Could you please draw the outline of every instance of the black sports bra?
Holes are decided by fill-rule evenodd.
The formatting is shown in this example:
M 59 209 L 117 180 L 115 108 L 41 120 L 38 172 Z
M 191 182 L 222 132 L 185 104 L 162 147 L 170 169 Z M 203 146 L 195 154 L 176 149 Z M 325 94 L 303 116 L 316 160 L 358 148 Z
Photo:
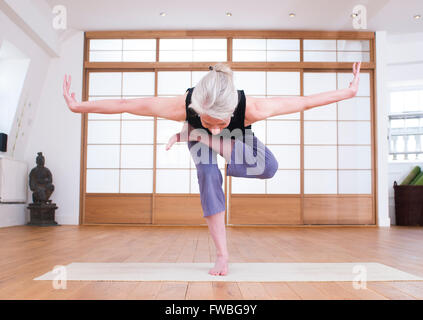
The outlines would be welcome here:
M 228 126 L 222 130 L 221 136 L 231 133 L 235 136 L 231 136 L 231 139 L 241 135 L 242 136 L 246 134 L 252 134 L 251 125 L 245 127 L 245 120 L 246 100 L 245 95 L 243 90 L 238 90 L 238 104 L 234 112 L 230 122 Z M 186 99 L 186 119 L 190 125 L 194 128 L 201 128 L 206 130 L 210 134 L 212 133 L 206 128 L 204 128 L 201 122 L 200 117 L 193 109 L 188 107 L 191 103 L 191 98 L 193 91 L 195 87 L 187 88 L 188 93 Z M 239 129 L 241 130 L 234 130 Z M 241 132 L 241 134 L 238 133 Z

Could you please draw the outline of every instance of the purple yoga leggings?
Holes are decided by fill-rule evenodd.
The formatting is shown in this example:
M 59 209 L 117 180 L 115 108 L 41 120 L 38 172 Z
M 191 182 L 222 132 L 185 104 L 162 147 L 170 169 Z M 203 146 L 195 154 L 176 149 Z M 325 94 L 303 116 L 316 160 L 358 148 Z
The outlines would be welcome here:
M 187 144 L 197 168 L 197 176 L 199 185 L 201 202 L 204 218 L 220 212 L 225 211 L 225 198 L 222 186 L 223 180 L 222 175 L 217 164 L 217 153 L 207 146 L 196 141 L 189 141 Z M 231 160 L 227 165 L 227 176 L 250 178 L 268 179 L 274 176 L 278 168 L 278 163 L 272 152 L 255 136 L 251 135 L 246 135 L 244 141 L 239 138 L 235 139 L 231 155 Z M 207 153 L 205 155 L 201 154 L 203 152 Z

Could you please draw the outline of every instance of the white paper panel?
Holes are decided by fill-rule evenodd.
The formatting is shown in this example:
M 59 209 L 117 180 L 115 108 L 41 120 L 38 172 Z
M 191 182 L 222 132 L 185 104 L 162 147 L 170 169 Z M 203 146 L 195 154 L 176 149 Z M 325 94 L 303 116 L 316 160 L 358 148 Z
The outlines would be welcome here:
M 335 103 L 331 103 L 333 104 L 330 104 L 313 108 L 304 111 L 304 119 L 307 120 L 336 120 L 337 116 L 336 110 L 337 104 Z
M 88 113 L 88 119 L 91 120 L 106 120 L 104 119 L 113 120 L 120 120 L 121 116 L 122 115 L 117 113 L 113 114 L 109 114 L 93 113 Z M 94 97 L 90 96 L 88 99 L 88 101 L 108 100 L 111 99 L 121 99 L 121 97 L 119 96 L 98 96 Z
M 160 51 L 165 50 L 192 50 L 193 48 L 193 39 L 160 39 L 160 45 L 159 43 Z
M 100 170 L 102 169 L 87 169 L 87 173 L 86 190 L 87 193 L 119 193 L 119 169 Z
M 199 188 L 197 173 L 197 170 L 195 169 L 191 169 L 191 188 L 190 193 L 196 193 L 196 194 L 200 193 Z M 224 170 L 221 169 L 220 171 L 222 176 L 222 190 L 224 191 L 225 178 L 225 174 Z
M 304 194 L 337 194 L 337 170 L 304 170 Z
M 371 146 L 338 146 L 339 160 L 339 169 L 371 169 Z
M 156 51 L 123 51 L 123 62 L 155 62 L 156 60 Z
M 122 55 L 123 55 L 122 51 L 90 51 L 89 54 L 89 61 L 92 62 L 121 62 L 122 60 Z
M 266 39 L 233 39 L 233 50 L 266 50 Z
M 233 53 L 233 61 L 240 62 L 256 61 L 260 61 L 265 62 L 266 60 L 266 51 L 246 51 L 234 50 Z
M 197 170 L 195 169 L 191 169 L 190 172 L 190 193 L 194 193 L 198 194 L 199 192 L 199 187 L 197 175 Z M 223 181 L 224 181 L 224 177 L 222 174 L 222 177 Z M 224 183 L 224 182 L 222 184 L 222 188 Z
M 339 170 L 339 194 L 371 194 L 371 170 Z
M 156 193 L 189 193 L 190 175 L 189 169 L 185 170 L 157 169 L 156 176 Z
M 278 162 L 278 169 L 300 169 L 300 146 L 293 145 L 289 146 L 288 145 L 280 146 L 276 145 L 272 145 L 268 147 L 275 157 Z
M 275 61 L 300 61 L 300 52 L 298 51 L 267 51 L 267 60 L 268 62 Z
M 237 194 L 249 194 L 247 193 L 256 194 L 264 194 L 265 192 L 265 179 L 246 178 L 242 178 L 232 177 L 232 193 Z
M 261 120 L 263 121 L 259 121 L 252 124 L 252 130 L 255 135 L 261 142 L 265 143 L 266 139 L 266 120 Z
M 88 121 L 88 131 L 87 140 L 88 144 L 120 144 L 120 121 L 111 120 L 107 121 L 99 121 Z
M 150 50 L 155 51 L 156 49 L 156 39 L 123 39 L 123 50 Z
M 336 50 L 336 40 L 328 40 L 310 39 L 307 39 L 303 40 L 303 49 L 306 50 Z
M 153 193 L 153 170 L 127 170 L 123 169 L 121 172 L 121 188 L 120 193 Z
M 119 168 L 120 149 L 119 145 L 87 145 L 87 168 Z
M 267 194 L 300 194 L 300 170 L 278 170 L 274 176 L 270 179 L 266 179 L 267 189 Z
M 158 74 L 158 95 L 180 95 L 184 94 L 187 88 L 191 87 L 191 72 L 187 71 L 159 71 Z
M 193 61 L 193 52 L 191 51 L 160 51 L 159 57 L 159 61 L 166 62 L 189 62 Z
M 267 144 L 300 144 L 300 121 L 291 121 L 275 120 L 267 121 Z
M 300 95 L 300 72 L 267 72 L 267 95 L 291 95 L 295 96 Z
M 162 143 L 167 144 L 170 138 L 175 134 L 180 132 L 183 126 L 183 122 L 179 122 L 170 120 L 165 120 L 159 119 L 161 120 L 157 120 L 157 143 Z
M 336 73 L 328 73 L 324 72 L 316 73 L 305 72 L 304 75 L 304 95 L 306 96 L 327 91 L 336 90 Z
M 338 124 L 338 132 L 339 144 L 370 144 L 371 142 L 370 121 L 339 121 Z
M 246 95 L 265 95 L 266 93 L 265 81 L 266 73 L 261 71 L 234 71 L 234 79 L 235 87 L 240 90 L 244 90 Z
M 108 95 L 106 96 L 114 96 L 121 95 L 121 87 L 122 73 L 118 72 L 89 72 L 89 96 L 95 95 L 100 96 Z
M 337 142 L 336 121 L 304 121 L 304 144 L 336 144 Z
M 303 56 L 304 61 L 307 62 L 336 62 L 337 56 L 335 51 L 308 51 L 304 51 Z
M 267 43 L 267 50 L 300 50 L 300 40 L 298 39 L 266 39 Z
M 208 50 L 210 51 L 194 51 L 193 54 L 193 60 L 194 62 L 205 61 L 227 61 L 227 51 Z
M 369 44 L 369 40 L 337 40 L 337 50 L 340 51 L 369 51 L 370 49 Z
M 195 87 L 197 83 L 201 80 L 201 78 L 207 74 L 208 74 L 209 71 L 193 71 L 192 74 L 192 82 L 190 87 Z
M 153 161 L 154 149 L 152 145 L 121 145 L 121 168 L 153 168 Z
M 122 95 L 145 95 L 154 96 L 154 89 L 155 77 L 154 72 L 124 72 L 123 75 L 122 91 Z
M 360 75 L 359 88 L 356 96 L 370 96 L 370 80 L 369 73 L 367 72 L 360 71 Z M 353 80 L 354 75 L 353 77 L 352 71 L 351 73 L 338 73 L 338 88 L 340 89 L 349 87 L 349 83 Z
M 356 97 L 344 100 L 338 102 L 338 120 L 370 120 L 371 113 L 370 112 L 370 106 L 371 106 L 369 97 Z
M 185 144 L 174 144 L 170 150 L 166 150 L 164 145 L 157 145 L 157 162 L 156 164 L 157 168 L 190 168 L 190 154 Z
M 304 146 L 304 169 L 337 169 L 337 146 Z
M 193 39 L 193 50 L 221 50 L 226 51 L 227 49 L 227 39 L 223 38 L 225 39 Z
M 370 60 L 370 53 L 368 52 L 338 52 L 337 55 L 338 62 L 355 62 L 359 61 L 364 62 L 369 62 Z
M 154 121 L 150 120 L 141 121 L 122 121 L 122 144 L 154 144 Z
M 122 49 L 122 39 L 91 39 L 90 42 L 90 50 L 117 50 L 121 51 Z

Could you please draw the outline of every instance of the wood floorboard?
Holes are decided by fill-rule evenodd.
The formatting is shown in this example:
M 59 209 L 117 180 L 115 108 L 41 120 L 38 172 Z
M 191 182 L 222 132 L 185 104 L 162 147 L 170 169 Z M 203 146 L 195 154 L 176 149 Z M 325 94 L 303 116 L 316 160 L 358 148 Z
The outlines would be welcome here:
M 238 299 L 270 299 L 285 300 L 308 299 L 362 299 L 366 300 L 403 299 L 423 299 L 423 282 L 407 281 L 366 282 L 366 288 L 356 290 L 351 282 L 143 282 L 69 281 L 65 290 L 54 289 L 51 281 L 33 281 L 34 278 L 52 270 L 55 266 L 78 262 L 205 262 L 212 263 L 216 254 L 212 239 L 205 227 L 80 226 L 64 226 L 53 228 L 42 228 L 26 226 L 0 228 L 0 257 L 0 299 L 211 299 L 215 300 Z M 229 263 L 241 262 L 378 262 L 423 277 L 423 251 L 420 246 L 423 241 L 423 228 L 409 227 L 374 228 L 340 227 L 319 227 L 307 228 L 283 227 L 279 228 L 227 227 Z

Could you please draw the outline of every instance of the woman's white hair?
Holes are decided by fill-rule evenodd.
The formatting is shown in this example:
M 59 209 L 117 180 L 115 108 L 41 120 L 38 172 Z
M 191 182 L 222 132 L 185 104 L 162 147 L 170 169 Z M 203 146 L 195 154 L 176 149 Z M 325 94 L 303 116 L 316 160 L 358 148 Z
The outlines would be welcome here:
M 211 69 L 196 85 L 191 98 L 191 104 L 188 106 L 200 115 L 205 114 L 214 118 L 225 120 L 231 117 L 238 103 L 238 93 L 233 81 L 233 73 L 229 66 L 223 63 L 219 63 L 209 68 Z

